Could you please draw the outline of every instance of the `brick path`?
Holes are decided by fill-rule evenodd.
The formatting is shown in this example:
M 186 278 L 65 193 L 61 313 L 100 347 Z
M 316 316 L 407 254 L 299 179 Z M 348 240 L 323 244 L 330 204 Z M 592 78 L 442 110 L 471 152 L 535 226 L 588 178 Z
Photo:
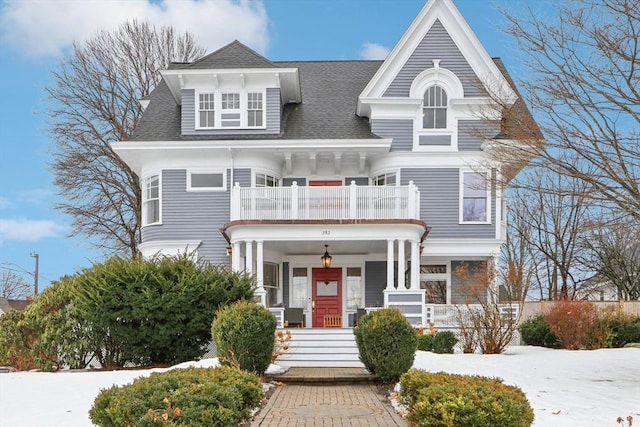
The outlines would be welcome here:
M 376 386 L 369 384 L 337 385 L 292 385 L 279 386 L 270 398 L 266 405 L 255 418 L 251 427 L 329 427 L 372 426 L 388 427 L 397 426 L 407 426 L 406 422 L 398 416 L 386 397 L 379 394 Z

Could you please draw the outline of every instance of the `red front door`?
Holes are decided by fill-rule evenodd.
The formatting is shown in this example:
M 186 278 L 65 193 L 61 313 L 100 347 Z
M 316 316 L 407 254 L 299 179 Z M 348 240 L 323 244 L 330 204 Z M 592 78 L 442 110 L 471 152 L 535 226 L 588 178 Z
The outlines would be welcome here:
M 315 181 L 309 181 L 309 186 L 342 186 L 342 181 L 338 180 L 319 180 Z
M 331 268 L 327 269 L 321 268 L 312 268 L 312 284 L 313 314 L 312 327 L 325 327 L 325 315 L 341 315 L 342 311 L 342 290 L 341 281 L 342 273 L 341 268 Z

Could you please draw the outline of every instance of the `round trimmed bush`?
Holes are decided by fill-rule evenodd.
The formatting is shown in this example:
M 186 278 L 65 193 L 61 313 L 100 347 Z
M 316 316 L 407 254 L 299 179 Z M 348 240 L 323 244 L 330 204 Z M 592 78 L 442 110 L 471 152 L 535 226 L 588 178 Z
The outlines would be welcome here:
M 382 381 L 397 381 L 401 375 L 409 370 L 413 364 L 417 347 L 417 334 L 403 314 L 398 309 L 386 308 L 369 314 L 360 319 L 358 326 L 353 329 L 355 335 L 361 361 L 369 371 L 379 376 Z
M 501 380 L 477 376 L 456 375 L 445 373 L 431 373 L 423 371 L 412 370 L 402 376 L 401 381 L 400 401 L 408 408 L 407 420 L 414 426 L 423 427 L 441 426 L 446 427 L 468 426 L 481 427 L 526 427 L 532 425 L 534 413 L 525 395 L 518 387 L 505 385 Z
M 220 361 L 223 365 L 236 366 L 242 369 L 261 375 L 266 371 L 270 364 L 273 352 L 276 323 L 274 316 L 265 308 L 256 304 L 245 301 L 240 301 L 219 310 L 212 325 L 212 336 L 217 345 Z
M 433 338 L 432 345 L 434 353 L 443 354 L 453 354 L 454 350 L 454 346 L 457 344 L 458 340 L 453 332 L 449 331 L 445 331 L 443 332 L 438 332 Z
M 162 373 L 153 373 L 148 377 L 142 377 L 135 380 L 130 384 L 103 389 L 96 398 L 89 414 L 91 421 L 99 427 L 116 427 L 127 426 L 148 427 L 160 425 L 154 419 L 160 421 L 162 425 L 176 425 L 222 427 L 239 425 L 251 419 L 252 410 L 260 405 L 263 395 L 262 387 L 258 377 L 251 373 L 228 367 L 218 368 L 199 368 L 177 369 Z M 162 419 L 164 414 L 172 424 L 162 424 Z
M 525 344 L 529 345 L 546 347 L 551 348 L 558 348 L 558 343 L 557 338 L 551 329 L 543 314 L 539 314 L 522 322 L 518 329 Z

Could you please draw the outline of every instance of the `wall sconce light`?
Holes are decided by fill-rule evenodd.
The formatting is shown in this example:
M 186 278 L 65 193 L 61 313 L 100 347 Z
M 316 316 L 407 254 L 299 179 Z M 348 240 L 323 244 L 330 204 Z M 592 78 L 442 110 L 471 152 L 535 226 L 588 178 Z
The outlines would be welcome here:
M 325 245 L 325 252 L 323 256 L 321 257 L 321 261 L 323 268 L 328 269 L 331 267 L 332 256 L 328 253 L 328 245 Z
M 232 254 L 232 248 L 231 246 L 227 246 L 226 248 L 226 252 L 227 256 L 231 256 Z

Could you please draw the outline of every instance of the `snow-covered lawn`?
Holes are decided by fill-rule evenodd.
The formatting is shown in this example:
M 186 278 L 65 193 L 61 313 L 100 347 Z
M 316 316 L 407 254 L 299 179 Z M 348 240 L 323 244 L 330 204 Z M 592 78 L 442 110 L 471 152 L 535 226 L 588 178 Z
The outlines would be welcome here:
M 592 351 L 573 351 L 555 350 L 533 347 L 512 347 L 503 355 L 440 355 L 423 352 L 417 352 L 415 367 L 431 371 L 473 374 L 502 378 L 506 384 L 520 385 L 534 408 L 537 427 L 591 426 L 598 427 L 605 426 L 619 427 L 615 418 L 631 415 L 640 423 L 640 349 L 607 349 Z M 153 369 L 133 371 L 40 373 L 28 372 L 0 374 L 0 427 L 75 427 L 92 426 L 87 413 L 100 389 L 128 383 L 139 376 L 167 369 Z M 196 366 L 215 366 L 215 359 L 197 362 Z M 189 363 L 178 366 L 194 365 Z

